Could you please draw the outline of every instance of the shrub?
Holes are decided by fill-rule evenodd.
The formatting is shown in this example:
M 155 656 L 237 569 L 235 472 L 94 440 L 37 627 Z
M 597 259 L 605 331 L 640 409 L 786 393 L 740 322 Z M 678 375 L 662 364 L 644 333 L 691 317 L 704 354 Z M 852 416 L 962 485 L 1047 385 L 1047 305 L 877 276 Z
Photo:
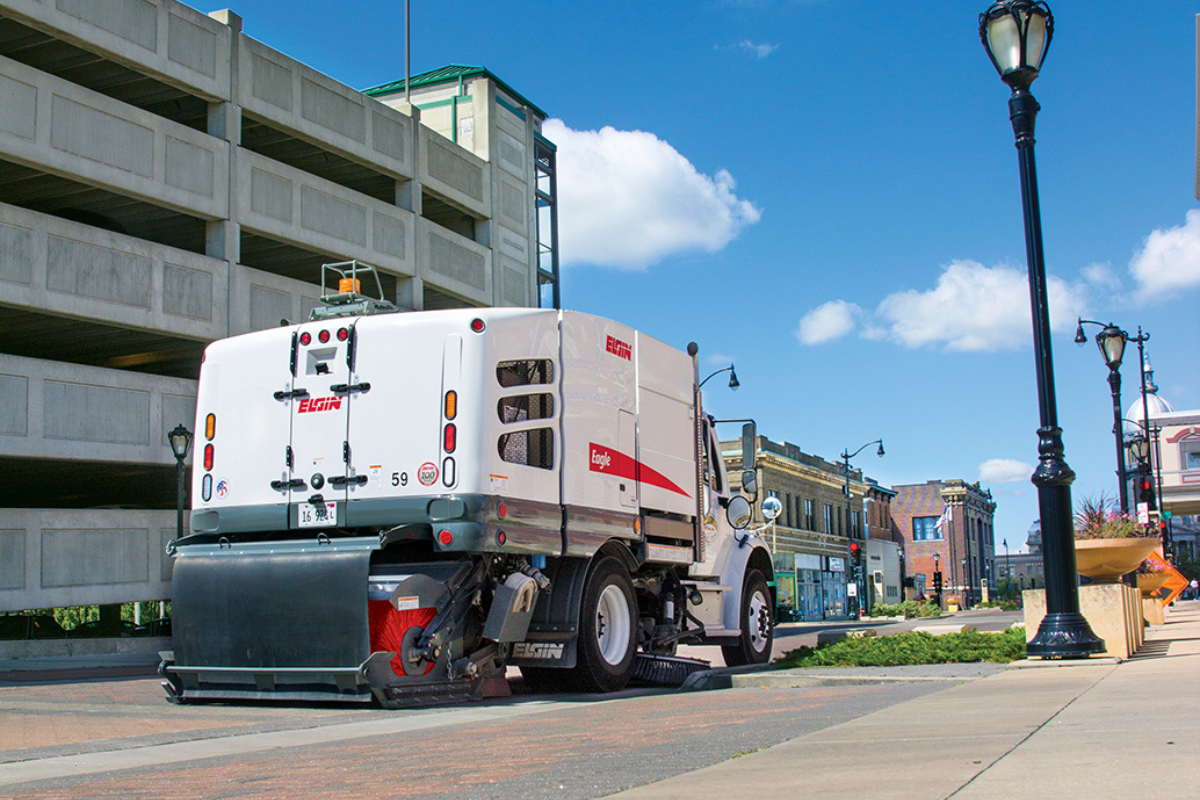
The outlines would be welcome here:
M 877 603 L 872 607 L 872 616 L 891 617 L 918 618 L 940 616 L 941 610 L 936 604 L 926 601 L 908 600 L 898 604 L 887 604 Z
M 982 661 L 1005 663 L 1025 657 L 1025 634 L 1023 626 L 998 633 L 981 633 L 970 628 L 955 634 L 933 635 L 922 632 L 912 632 L 878 637 L 850 638 L 822 647 L 802 647 L 788 652 L 775 663 L 776 668 L 817 667 L 886 666 L 940 663 L 965 663 Z

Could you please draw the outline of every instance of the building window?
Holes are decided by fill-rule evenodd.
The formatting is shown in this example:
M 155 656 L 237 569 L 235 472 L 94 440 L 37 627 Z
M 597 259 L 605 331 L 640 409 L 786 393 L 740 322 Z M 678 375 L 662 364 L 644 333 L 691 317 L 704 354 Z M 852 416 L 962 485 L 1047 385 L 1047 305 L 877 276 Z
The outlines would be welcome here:
M 824 529 L 826 533 L 834 533 L 833 526 L 833 507 L 828 504 L 824 504 L 824 523 L 825 527 Z
M 939 517 L 933 516 L 928 517 L 915 517 L 912 519 L 913 535 L 913 540 L 918 541 L 939 540 L 943 539 L 941 531 L 937 525 Z
M 1200 447 L 1194 444 L 1182 452 L 1182 461 L 1184 470 L 1200 470 Z
M 804 500 L 805 526 L 808 530 L 815 530 L 815 501 L 811 499 Z
M 785 494 L 784 511 L 784 523 L 786 527 L 792 527 L 792 498 L 790 494 Z
M 852 514 L 852 531 L 855 536 L 861 538 L 862 533 L 861 528 L 861 523 L 860 512 L 854 511 Z

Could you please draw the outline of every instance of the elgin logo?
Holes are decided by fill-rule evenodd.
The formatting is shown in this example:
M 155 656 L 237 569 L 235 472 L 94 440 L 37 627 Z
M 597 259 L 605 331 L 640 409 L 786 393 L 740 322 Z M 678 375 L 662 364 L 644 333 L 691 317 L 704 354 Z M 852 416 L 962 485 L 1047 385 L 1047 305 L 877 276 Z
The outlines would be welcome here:
M 606 351 L 615 355 L 627 361 L 631 361 L 632 350 L 631 345 L 609 335 L 606 341 Z
M 564 643 L 537 643 L 522 642 L 514 644 L 513 653 L 514 658 L 546 660 L 561 660 L 564 652 Z
M 338 397 L 325 397 L 321 398 L 305 398 L 301 400 L 298 409 L 298 413 L 319 412 L 323 411 L 340 409 L 342 398 Z

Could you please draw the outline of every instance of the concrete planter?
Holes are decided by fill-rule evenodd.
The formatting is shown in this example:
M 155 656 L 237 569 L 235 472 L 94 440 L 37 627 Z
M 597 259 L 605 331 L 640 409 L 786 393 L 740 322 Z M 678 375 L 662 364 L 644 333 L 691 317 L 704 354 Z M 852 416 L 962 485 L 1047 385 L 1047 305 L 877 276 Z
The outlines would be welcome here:
M 1159 573 L 1139 574 L 1137 577 L 1137 583 L 1138 587 L 1141 591 L 1143 598 L 1152 598 L 1166 582 L 1169 574 L 1165 572 L 1157 572 Z
M 1139 538 L 1075 540 L 1077 573 L 1090 578 L 1097 583 L 1118 583 L 1122 576 L 1138 568 L 1144 558 L 1160 544 L 1160 540 L 1156 537 Z

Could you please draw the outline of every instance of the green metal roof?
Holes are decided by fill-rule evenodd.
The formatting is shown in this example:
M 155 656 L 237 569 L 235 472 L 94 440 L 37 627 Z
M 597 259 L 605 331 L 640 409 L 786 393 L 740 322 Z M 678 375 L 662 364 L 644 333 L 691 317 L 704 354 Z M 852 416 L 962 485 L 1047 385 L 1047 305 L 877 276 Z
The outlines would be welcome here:
M 483 76 L 489 78 L 500 88 L 544 119 L 549 116 L 543 110 L 484 67 L 478 66 L 452 64 L 416 75 L 411 77 L 411 88 L 416 89 L 421 87 L 453 82 L 472 77 Z M 376 97 L 403 92 L 405 88 L 405 81 L 403 79 L 362 90 L 365 95 Z

